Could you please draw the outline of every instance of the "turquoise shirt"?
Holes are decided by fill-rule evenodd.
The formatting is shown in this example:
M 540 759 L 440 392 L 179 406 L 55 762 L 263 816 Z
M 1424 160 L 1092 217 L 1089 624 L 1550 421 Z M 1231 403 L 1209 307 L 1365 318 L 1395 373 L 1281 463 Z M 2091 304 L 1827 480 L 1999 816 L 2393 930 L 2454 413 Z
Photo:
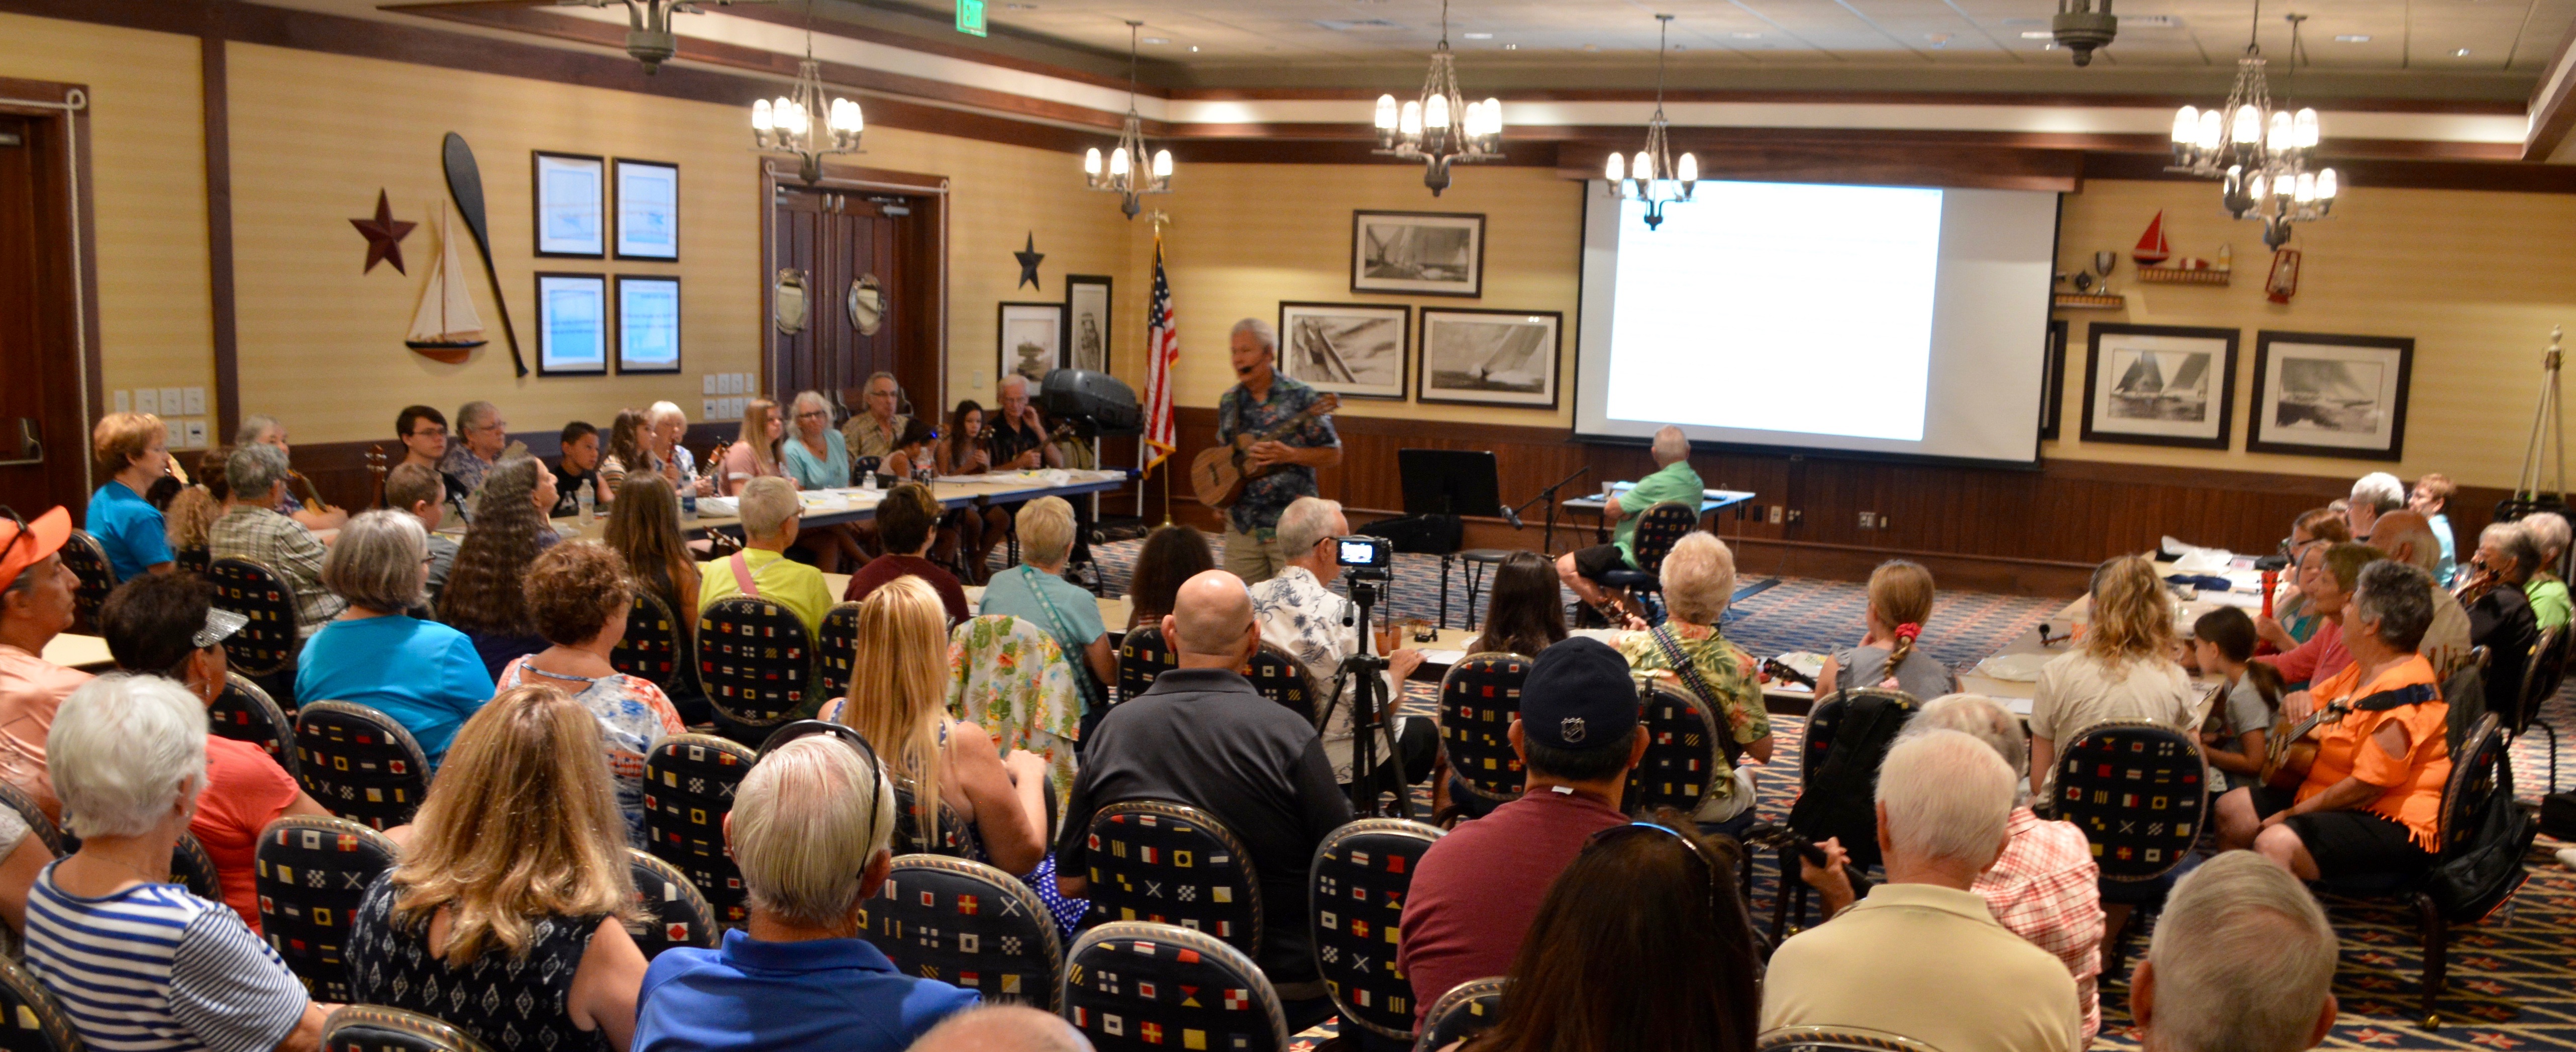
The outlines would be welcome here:
M 1695 517 L 1704 499 L 1704 484 L 1686 459 L 1666 466 L 1638 481 L 1634 487 L 1617 497 L 1623 515 L 1616 524 L 1613 540 L 1623 559 L 1632 567 L 1636 565 L 1633 538 L 1642 513 L 1656 504 L 1669 501 L 1685 503 L 1693 509 Z
M 850 487 L 851 472 L 850 463 L 843 435 L 828 429 L 821 436 L 827 454 L 820 461 L 810 452 L 801 438 L 791 435 L 781 442 L 782 462 L 787 474 L 804 490 Z
M 2434 574 L 2437 584 L 2448 590 L 2455 583 L 2457 563 L 2456 559 L 2455 536 L 2446 514 L 2438 513 L 2429 517 L 2428 524 L 2438 539 L 2440 555 Z
M 445 624 L 397 615 L 328 622 L 306 642 L 297 663 L 296 696 L 299 701 L 338 700 L 376 708 L 405 727 L 435 767 L 463 723 L 495 694 L 494 681 L 467 635 Z
M 978 613 L 982 615 L 1007 615 L 1023 619 L 1054 636 L 1075 668 L 1084 668 L 1082 653 L 1089 644 L 1103 635 L 1105 628 L 1093 593 L 1056 575 L 1022 565 L 993 575 L 985 592 Z M 1049 613 L 1049 601 L 1063 620 L 1066 631 L 1059 631 Z
M 164 514 L 121 482 L 111 479 L 99 488 L 88 503 L 84 519 L 86 531 L 97 539 L 110 561 L 115 577 L 121 582 L 146 572 L 151 566 L 176 559 L 167 540 Z

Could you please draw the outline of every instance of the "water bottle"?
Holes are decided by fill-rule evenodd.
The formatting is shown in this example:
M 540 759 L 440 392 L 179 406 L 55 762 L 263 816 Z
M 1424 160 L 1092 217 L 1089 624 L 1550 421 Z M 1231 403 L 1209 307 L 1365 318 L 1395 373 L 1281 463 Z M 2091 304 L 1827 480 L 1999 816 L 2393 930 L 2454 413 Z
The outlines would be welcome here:
M 577 484 L 575 498 L 577 509 L 577 521 L 585 524 L 595 516 L 595 491 L 586 484 Z

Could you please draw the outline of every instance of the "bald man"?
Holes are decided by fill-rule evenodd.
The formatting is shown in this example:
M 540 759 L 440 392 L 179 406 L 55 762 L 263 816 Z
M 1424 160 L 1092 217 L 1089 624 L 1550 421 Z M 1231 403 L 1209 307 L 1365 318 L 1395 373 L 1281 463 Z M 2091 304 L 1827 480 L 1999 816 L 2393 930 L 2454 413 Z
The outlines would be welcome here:
M 1160 628 L 1178 653 L 1179 667 L 1160 674 L 1151 689 L 1110 709 L 1084 743 L 1082 763 L 1057 843 L 1058 890 L 1067 897 L 1088 897 L 1087 839 L 1095 812 L 1110 804 L 1139 799 L 1172 800 L 1208 811 L 1246 846 L 1260 880 L 1264 926 L 1259 964 L 1286 1003 L 1293 1031 L 1332 1014 L 1309 947 L 1306 879 L 1318 843 L 1352 817 L 1312 723 L 1259 694 L 1238 671 L 1261 642 L 1249 593 L 1240 577 L 1212 569 L 1184 582 Z
M 2442 556 L 2440 541 L 2424 513 L 2408 508 L 2381 513 L 2373 521 L 2369 531 L 2359 539 L 2394 560 L 2434 574 Z M 2473 628 L 2464 607 L 2438 583 L 2432 585 L 2434 618 L 2417 649 L 2432 664 L 2437 674 L 2447 676 L 2469 653 Z
M 1029 1007 L 1014 1005 L 994 1005 L 972 1009 L 952 1016 L 913 1044 L 906 1052 L 1093 1052 L 1093 1045 L 1061 1017 Z

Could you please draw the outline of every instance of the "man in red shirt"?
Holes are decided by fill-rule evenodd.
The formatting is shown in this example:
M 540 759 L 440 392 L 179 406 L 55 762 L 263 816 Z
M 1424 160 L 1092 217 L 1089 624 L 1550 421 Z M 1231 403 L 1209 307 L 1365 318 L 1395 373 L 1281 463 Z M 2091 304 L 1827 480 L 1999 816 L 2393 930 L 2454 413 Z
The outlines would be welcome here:
M 1538 656 L 1522 687 L 1520 710 L 1508 733 L 1525 769 L 1525 794 L 1439 839 L 1419 862 L 1400 922 L 1399 967 L 1416 992 L 1417 1018 L 1442 995 L 1465 982 L 1506 974 L 1554 877 L 1580 852 L 1591 833 L 1629 821 L 1618 806 L 1628 772 L 1641 759 L 1648 741 L 1639 724 L 1638 697 L 1625 661 L 1615 650 L 1591 638 L 1575 637 L 1549 647 Z

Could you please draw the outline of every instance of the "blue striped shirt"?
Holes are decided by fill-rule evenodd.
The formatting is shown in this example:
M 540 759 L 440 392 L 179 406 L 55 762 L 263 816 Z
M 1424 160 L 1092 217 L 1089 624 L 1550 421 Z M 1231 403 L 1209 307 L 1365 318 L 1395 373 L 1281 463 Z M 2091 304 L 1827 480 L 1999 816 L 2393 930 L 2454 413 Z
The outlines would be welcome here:
M 228 907 L 197 898 L 176 884 L 141 884 L 109 896 L 88 899 L 59 890 L 53 881 L 55 863 L 47 866 L 31 889 L 26 911 L 25 962 L 60 1003 L 88 1048 L 106 1052 L 266 1052 L 276 1046 L 300 1020 L 308 1000 L 301 983 Z

